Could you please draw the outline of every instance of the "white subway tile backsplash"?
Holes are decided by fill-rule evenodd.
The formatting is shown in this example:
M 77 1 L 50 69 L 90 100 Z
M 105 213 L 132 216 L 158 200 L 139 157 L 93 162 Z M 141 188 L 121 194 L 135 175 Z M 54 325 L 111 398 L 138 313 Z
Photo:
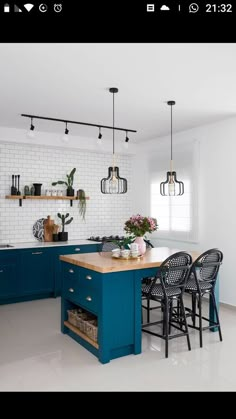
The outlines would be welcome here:
M 121 175 L 128 179 L 128 192 L 124 195 L 103 195 L 100 191 L 100 179 L 107 176 L 107 170 L 111 163 L 113 157 L 109 154 L 98 154 L 87 151 L 59 149 L 50 147 L 29 145 L 0 143 L 0 205 L 1 209 L 0 226 L 0 243 L 7 242 L 11 243 L 18 242 L 34 241 L 32 230 L 34 222 L 40 218 L 46 218 L 48 214 L 59 224 L 58 212 L 69 212 L 74 221 L 66 227 L 70 239 L 83 239 L 93 235 L 99 235 L 124 234 L 123 226 L 125 221 L 132 213 L 132 189 L 131 156 L 119 156 L 118 163 Z M 72 208 L 69 201 L 23 200 L 21 208 L 17 201 L 7 200 L 4 196 L 10 194 L 11 174 L 20 174 L 20 188 L 22 193 L 25 185 L 32 186 L 32 183 L 42 183 L 42 194 L 48 189 L 61 189 L 65 191 L 66 187 L 62 185 L 52 186 L 52 181 L 64 180 L 73 167 L 76 167 L 74 186 L 75 191 L 82 188 L 90 198 L 87 203 L 86 221 L 82 220 L 79 214 L 78 202 L 74 200 Z

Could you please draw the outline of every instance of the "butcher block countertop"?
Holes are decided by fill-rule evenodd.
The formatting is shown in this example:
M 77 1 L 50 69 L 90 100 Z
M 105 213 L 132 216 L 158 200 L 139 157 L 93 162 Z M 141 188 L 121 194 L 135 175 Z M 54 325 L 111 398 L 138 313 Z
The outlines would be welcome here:
M 124 260 L 112 258 L 111 252 L 88 253 L 80 254 L 76 254 L 60 256 L 60 260 L 75 265 L 89 269 L 95 271 L 102 273 L 107 273 L 143 269 L 156 267 L 160 266 L 163 261 L 171 255 L 181 250 L 186 251 L 192 255 L 193 261 L 201 254 L 195 251 L 188 251 L 185 249 L 177 249 L 165 247 L 158 247 L 156 248 L 148 249 L 143 257 L 139 259 Z

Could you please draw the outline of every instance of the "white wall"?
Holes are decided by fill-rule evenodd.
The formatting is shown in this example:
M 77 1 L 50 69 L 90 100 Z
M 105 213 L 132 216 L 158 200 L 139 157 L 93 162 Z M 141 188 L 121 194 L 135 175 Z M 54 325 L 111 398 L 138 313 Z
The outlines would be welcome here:
M 217 247 L 223 251 L 224 255 L 224 259 L 220 274 L 220 301 L 230 304 L 236 305 L 236 284 L 235 269 L 236 247 L 234 241 L 236 237 L 236 218 L 235 214 L 236 204 L 236 193 L 235 182 L 236 174 L 235 170 L 236 142 L 236 118 L 232 118 L 215 124 L 207 125 L 186 131 L 177 133 L 173 135 L 173 147 L 189 140 L 198 140 L 200 144 L 199 167 L 199 240 L 197 244 L 192 243 L 171 241 L 157 239 L 152 241 L 159 246 L 167 246 L 184 249 L 195 249 L 201 252 L 213 247 Z M 134 178 L 136 185 L 136 176 L 138 176 L 138 189 L 134 184 L 135 200 L 136 207 L 145 214 L 149 214 L 149 208 L 150 198 L 149 193 L 148 160 L 154 150 L 158 150 L 161 144 L 166 141 L 170 141 L 169 136 L 167 137 L 158 139 L 147 142 L 140 150 L 134 162 L 134 166 L 141 168 Z M 142 157 L 143 159 L 143 171 L 142 168 Z
M 71 147 L 71 142 L 68 147 L 60 148 L 44 145 L 37 145 L 32 139 L 30 144 L 24 144 L 25 136 L 15 136 L 18 141 L 22 138 L 22 144 L 14 142 L 14 130 L 8 132 L 7 143 L 5 137 L 0 134 L 0 243 L 13 243 L 31 241 L 35 240 L 32 233 L 32 228 L 35 221 L 40 218 L 45 218 L 50 214 L 58 224 L 59 220 L 56 215 L 58 212 L 69 213 L 75 220 L 65 228 L 69 233 L 69 239 L 85 239 L 92 235 L 99 235 L 124 234 L 123 227 L 126 220 L 132 213 L 132 172 L 131 165 L 132 157 L 127 155 L 118 156 L 118 163 L 121 175 L 128 179 L 128 193 L 123 195 L 105 195 L 100 192 L 100 180 L 107 175 L 107 170 L 112 162 L 111 150 L 109 153 L 92 151 L 76 149 Z M 5 195 L 10 194 L 11 180 L 11 174 L 20 174 L 20 187 L 22 191 L 25 185 L 32 185 L 32 183 L 42 183 L 42 194 L 46 188 L 52 189 L 51 183 L 60 179 L 64 180 L 73 167 L 77 168 L 74 184 L 75 190 L 84 189 L 90 199 L 87 203 L 86 221 L 82 220 L 79 214 L 78 201 L 74 201 L 72 209 L 69 201 L 23 200 L 21 208 L 18 201 L 5 199 Z

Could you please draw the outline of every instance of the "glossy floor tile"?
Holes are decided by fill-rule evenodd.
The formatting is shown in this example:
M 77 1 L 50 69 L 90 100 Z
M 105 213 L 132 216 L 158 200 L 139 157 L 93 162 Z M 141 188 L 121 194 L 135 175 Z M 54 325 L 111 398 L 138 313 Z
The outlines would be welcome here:
M 169 359 L 164 358 L 164 340 L 143 333 L 142 354 L 129 356 L 113 360 L 109 364 L 103 365 L 90 353 L 70 338 L 60 333 L 60 299 L 56 298 L 0 306 L 0 334 L 1 338 L 0 353 L 0 391 L 236 391 L 236 365 L 235 361 L 236 345 L 236 310 L 221 307 L 220 314 L 224 341 L 220 343 L 218 333 L 204 331 L 204 347 L 200 349 L 198 332 L 190 329 L 192 350 L 188 351 L 185 337 L 171 340 L 169 350 Z

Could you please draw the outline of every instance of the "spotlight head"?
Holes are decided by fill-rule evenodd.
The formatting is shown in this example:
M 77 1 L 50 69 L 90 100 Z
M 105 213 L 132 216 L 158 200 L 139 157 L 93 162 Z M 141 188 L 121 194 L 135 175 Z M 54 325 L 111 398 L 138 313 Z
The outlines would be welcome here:
M 100 133 L 99 132 L 98 139 L 102 139 L 102 134 Z
M 69 133 L 69 131 L 66 127 L 65 131 L 65 135 L 68 135 Z
M 35 127 L 31 122 L 30 130 L 33 131 L 34 131 Z

